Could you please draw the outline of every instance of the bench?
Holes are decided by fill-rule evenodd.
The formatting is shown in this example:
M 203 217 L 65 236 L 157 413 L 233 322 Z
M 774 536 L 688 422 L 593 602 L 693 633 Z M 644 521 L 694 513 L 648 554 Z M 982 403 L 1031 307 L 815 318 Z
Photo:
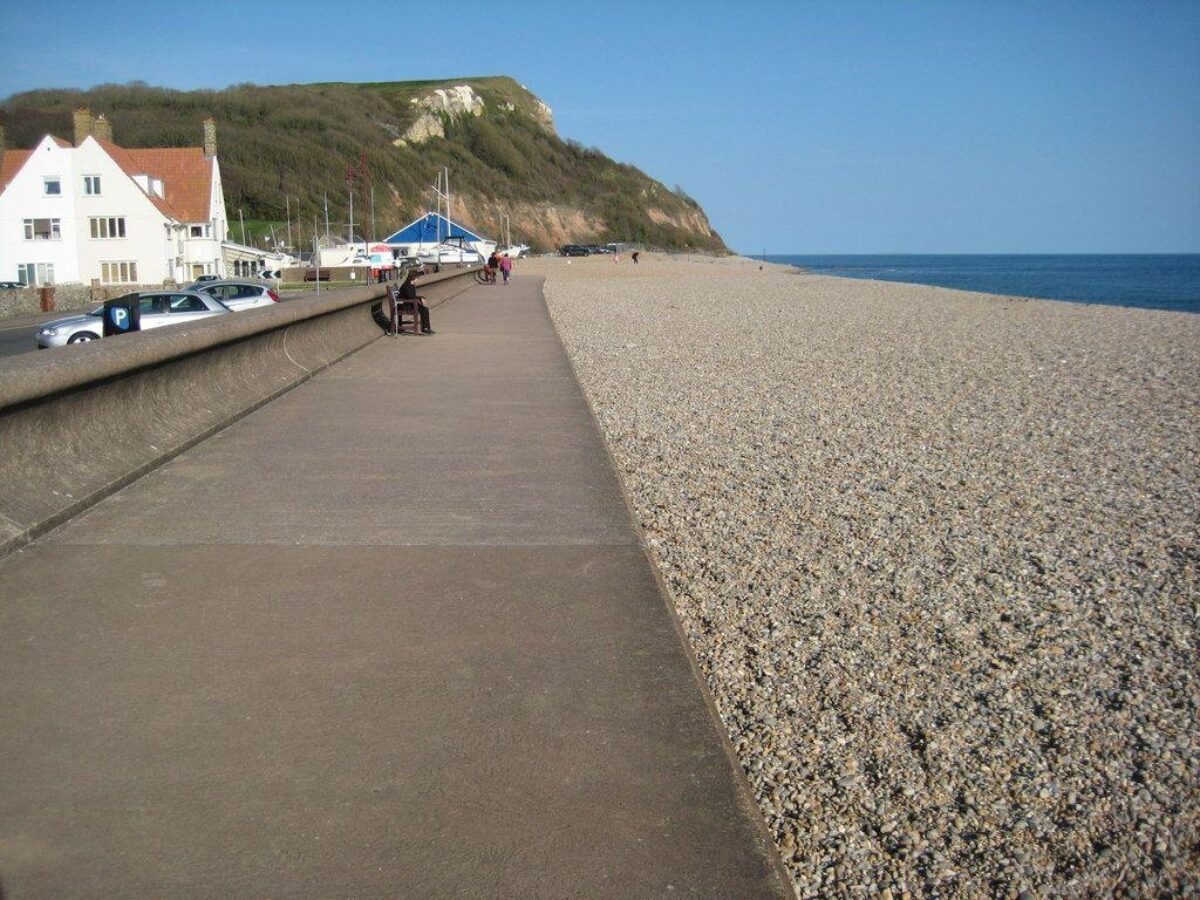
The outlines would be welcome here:
M 331 272 L 328 270 L 307 270 L 304 274 L 304 281 L 308 282 L 323 281 L 331 281 Z

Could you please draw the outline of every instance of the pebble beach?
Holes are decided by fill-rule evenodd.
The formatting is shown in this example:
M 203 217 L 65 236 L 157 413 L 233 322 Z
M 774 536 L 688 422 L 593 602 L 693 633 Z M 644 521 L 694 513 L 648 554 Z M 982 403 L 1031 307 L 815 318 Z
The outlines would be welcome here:
M 517 274 L 544 274 L 550 311 L 604 434 L 647 542 L 744 771 L 799 896 L 891 897 L 1200 896 L 1200 316 L 975 294 L 939 288 L 808 275 L 746 259 L 642 255 L 640 264 L 601 257 L 521 261 Z

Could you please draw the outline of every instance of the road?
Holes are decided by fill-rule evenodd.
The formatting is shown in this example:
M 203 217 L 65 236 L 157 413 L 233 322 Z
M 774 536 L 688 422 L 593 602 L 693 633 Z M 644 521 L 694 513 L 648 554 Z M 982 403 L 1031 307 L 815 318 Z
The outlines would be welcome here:
M 42 322 L 61 317 L 70 313 L 59 312 L 32 316 L 16 317 L 10 320 L 0 320 L 0 357 L 8 357 L 27 352 L 36 352 L 35 335 Z

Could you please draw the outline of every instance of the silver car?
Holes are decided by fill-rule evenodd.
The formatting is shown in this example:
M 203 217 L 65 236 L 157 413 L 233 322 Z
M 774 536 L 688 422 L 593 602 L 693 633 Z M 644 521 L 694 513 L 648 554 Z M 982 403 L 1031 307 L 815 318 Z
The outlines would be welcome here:
M 257 307 L 270 306 L 279 301 L 279 295 L 268 285 L 259 282 L 249 281 L 220 280 L 201 283 L 188 287 L 189 289 L 215 297 L 234 312 Z
M 175 324 L 179 324 L 231 312 L 219 300 L 209 295 L 192 291 L 152 291 L 135 294 L 139 298 L 141 331 Z M 103 336 L 103 305 L 89 313 L 52 320 L 38 330 L 36 337 L 37 348 L 42 349 L 96 340 Z

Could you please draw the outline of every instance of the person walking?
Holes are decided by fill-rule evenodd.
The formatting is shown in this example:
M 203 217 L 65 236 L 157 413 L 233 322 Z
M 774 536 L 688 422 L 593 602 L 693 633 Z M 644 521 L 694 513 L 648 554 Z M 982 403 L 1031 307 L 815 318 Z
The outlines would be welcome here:
M 503 278 L 504 286 L 508 285 L 513 266 L 513 262 L 511 257 L 506 254 L 500 257 L 499 263 Z

